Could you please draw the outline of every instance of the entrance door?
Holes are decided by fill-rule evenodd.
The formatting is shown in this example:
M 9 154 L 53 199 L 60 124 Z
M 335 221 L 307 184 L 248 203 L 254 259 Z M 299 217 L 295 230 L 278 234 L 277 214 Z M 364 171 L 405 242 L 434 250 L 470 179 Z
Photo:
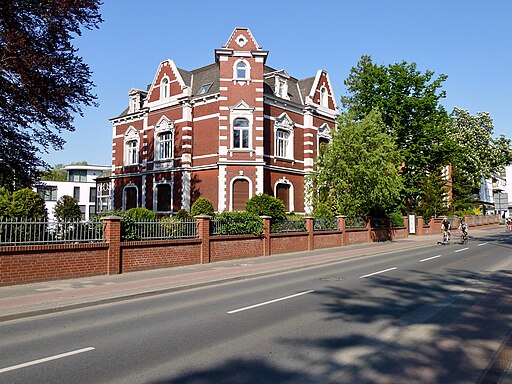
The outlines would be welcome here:
M 282 201 L 285 207 L 286 212 L 290 211 L 290 203 L 289 199 L 290 191 L 290 186 L 287 184 L 278 184 L 276 187 L 276 197 Z
M 232 195 L 233 203 L 233 211 L 245 211 L 245 203 L 249 198 L 249 182 L 246 180 L 236 180 L 233 184 L 233 191 Z

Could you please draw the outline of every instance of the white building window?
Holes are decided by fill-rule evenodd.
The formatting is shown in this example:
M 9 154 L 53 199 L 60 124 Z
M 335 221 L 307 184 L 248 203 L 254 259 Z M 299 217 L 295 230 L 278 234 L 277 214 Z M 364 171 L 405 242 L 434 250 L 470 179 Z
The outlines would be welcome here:
M 171 131 L 163 132 L 157 135 L 157 160 L 163 160 L 172 158 L 173 154 L 173 135 Z
M 249 121 L 244 118 L 236 118 L 233 123 L 233 148 L 242 149 L 249 149 Z
M 294 123 L 285 112 L 283 114 L 276 118 L 274 125 L 274 153 L 276 157 L 290 159 L 291 161 L 294 157 L 294 148 L 293 144 L 294 136 Z
M 165 77 L 161 80 L 160 87 L 160 98 L 162 99 L 166 99 L 170 96 L 169 85 L 169 79 L 166 77 Z
M 242 59 L 236 61 L 233 68 L 233 79 L 241 81 L 245 81 L 250 79 L 250 67 L 249 63 Z
M 320 90 L 320 105 L 324 107 L 328 107 L 328 100 L 327 89 L 324 87 L 323 86 Z
M 289 139 L 290 133 L 282 129 L 278 129 L 276 132 L 276 156 L 285 158 L 288 157 L 287 150 L 289 143 Z
M 137 140 L 130 140 L 125 143 L 126 150 L 126 158 L 125 165 L 133 165 L 138 163 L 138 144 Z
M 288 84 L 287 80 L 281 77 L 277 76 L 276 75 L 275 82 L 275 92 L 276 96 L 286 99 L 289 99 L 288 92 Z

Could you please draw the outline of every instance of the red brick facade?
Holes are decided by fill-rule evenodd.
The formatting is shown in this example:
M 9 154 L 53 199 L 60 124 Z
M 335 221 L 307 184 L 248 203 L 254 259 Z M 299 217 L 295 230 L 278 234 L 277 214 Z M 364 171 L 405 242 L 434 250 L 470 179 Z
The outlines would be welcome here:
M 111 121 L 113 128 L 113 208 L 124 210 L 135 206 L 148 208 L 162 214 L 172 214 L 183 208 L 188 210 L 193 202 L 200 196 L 208 198 L 213 204 L 216 211 L 236 210 L 249 198 L 256 194 L 265 193 L 283 199 L 288 211 L 303 212 L 311 211 L 304 197 L 304 177 L 312 171 L 320 142 L 329 139 L 338 114 L 335 98 L 328 74 L 320 69 L 313 77 L 300 80 L 291 76 L 284 70 L 276 70 L 266 65 L 268 53 L 261 48 L 247 28 L 236 28 L 223 47 L 215 50 L 215 63 L 190 71 L 178 68 L 172 60 L 166 60 L 159 65 L 152 82 L 146 90 L 131 89 L 129 107 Z

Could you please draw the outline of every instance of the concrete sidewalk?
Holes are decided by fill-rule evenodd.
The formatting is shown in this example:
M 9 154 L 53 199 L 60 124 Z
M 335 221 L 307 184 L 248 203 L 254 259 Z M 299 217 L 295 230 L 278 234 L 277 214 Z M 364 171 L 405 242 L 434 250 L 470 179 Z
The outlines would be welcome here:
M 0 287 L 0 322 L 21 318 L 79 308 L 199 287 L 317 266 L 363 256 L 383 254 L 435 244 L 441 239 L 439 234 L 423 236 L 411 236 L 407 239 L 377 243 L 364 244 L 311 251 L 226 261 L 206 264 L 129 273 L 125 274 L 92 277 Z M 475 237 L 504 232 L 503 225 L 470 230 L 470 236 Z

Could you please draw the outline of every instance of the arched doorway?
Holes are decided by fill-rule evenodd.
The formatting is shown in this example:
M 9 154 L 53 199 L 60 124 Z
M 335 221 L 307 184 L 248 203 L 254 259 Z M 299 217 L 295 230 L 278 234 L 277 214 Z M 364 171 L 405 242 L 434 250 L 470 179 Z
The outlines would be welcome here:
M 239 179 L 234 181 L 232 191 L 232 207 L 233 211 L 241 211 L 245 210 L 245 203 L 249 198 L 249 183 L 247 180 Z

